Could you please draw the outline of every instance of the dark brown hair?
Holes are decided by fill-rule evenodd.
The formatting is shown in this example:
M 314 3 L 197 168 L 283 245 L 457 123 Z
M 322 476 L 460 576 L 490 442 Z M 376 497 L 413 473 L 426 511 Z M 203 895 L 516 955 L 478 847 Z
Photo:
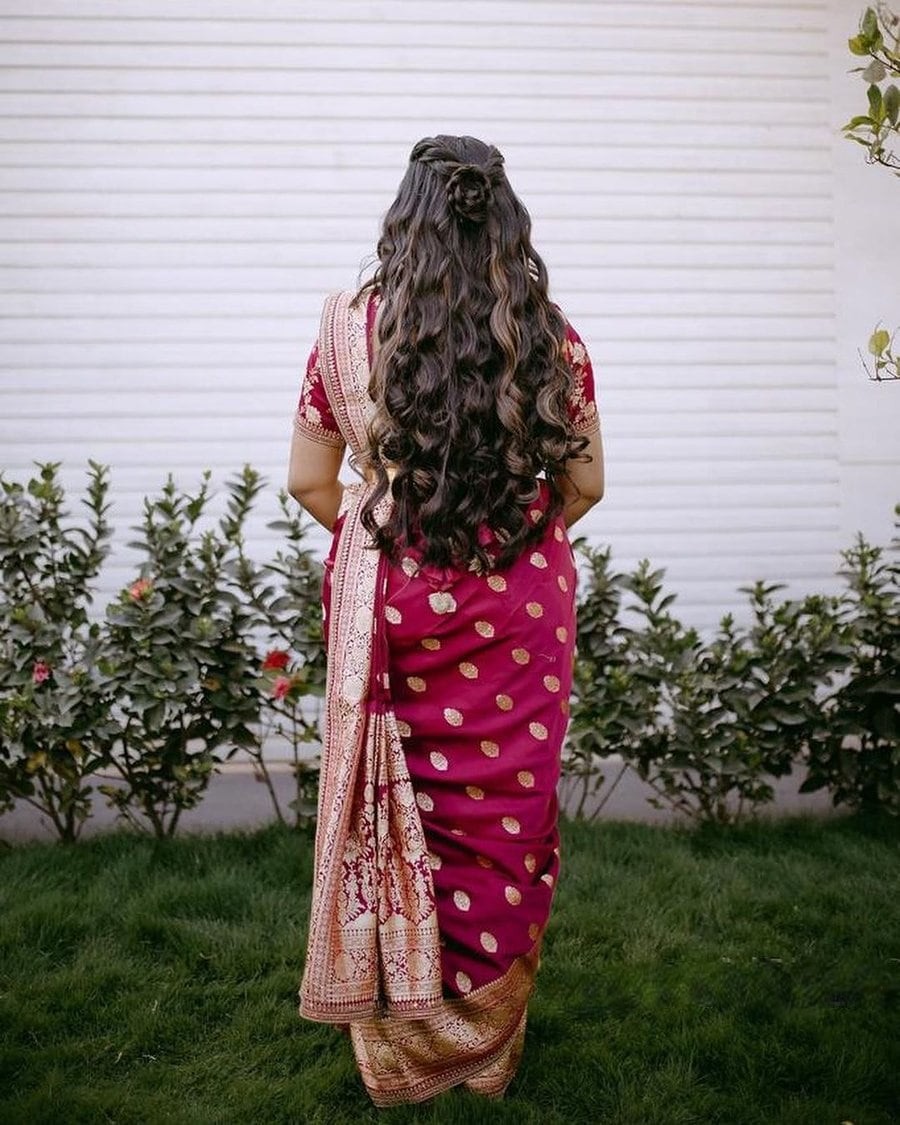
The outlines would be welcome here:
M 571 435 L 566 415 L 572 375 L 562 351 L 567 322 L 549 298 L 546 266 L 530 243 L 531 218 L 509 185 L 500 151 L 474 138 L 440 135 L 416 143 L 396 197 L 384 218 L 374 276 L 359 290 L 358 298 L 374 289 L 380 296 L 375 335 L 376 343 L 369 392 L 377 406 L 363 467 L 374 469 L 376 486 L 360 514 L 377 547 L 396 558 L 406 543 L 419 543 L 426 563 L 486 568 L 507 566 L 562 508 L 562 497 L 554 476 L 564 473 L 566 460 L 581 453 L 587 442 Z M 527 518 L 527 507 L 538 498 L 540 472 L 546 472 L 550 501 L 543 521 Z M 494 559 L 488 555 L 477 534 L 482 523 L 493 530 L 501 546 Z M 394 502 L 391 517 L 379 527 L 373 510 L 390 488 Z

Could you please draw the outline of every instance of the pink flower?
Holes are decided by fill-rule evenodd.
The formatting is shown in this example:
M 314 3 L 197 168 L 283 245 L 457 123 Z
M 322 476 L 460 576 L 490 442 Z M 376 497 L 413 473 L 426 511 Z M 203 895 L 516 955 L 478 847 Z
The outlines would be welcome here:
M 286 668 L 289 662 L 290 657 L 288 652 L 276 649 L 268 652 L 262 663 L 262 670 L 278 670 Z
M 34 683 L 39 684 L 44 682 L 51 676 L 51 667 L 43 661 L 38 661 L 33 664 L 32 678 Z
M 272 688 L 272 696 L 277 699 L 282 699 L 286 696 L 292 685 L 292 680 L 288 677 L 280 676 L 275 681 Z
M 147 578 L 140 578 L 129 587 L 129 595 L 134 601 L 143 600 L 149 595 L 152 590 L 152 583 Z

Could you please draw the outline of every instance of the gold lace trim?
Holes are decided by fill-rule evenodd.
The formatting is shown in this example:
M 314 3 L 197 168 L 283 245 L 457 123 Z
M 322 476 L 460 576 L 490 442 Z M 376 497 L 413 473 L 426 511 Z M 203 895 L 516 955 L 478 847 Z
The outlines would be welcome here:
M 528 1004 L 540 960 L 540 939 L 529 953 L 517 959 L 503 976 L 462 997 L 445 1000 L 439 1013 L 427 1018 L 401 1022 L 388 1017 L 350 1023 L 350 1034 L 361 1075 L 372 1101 L 383 1107 L 405 1102 L 420 1102 L 462 1082 L 485 1095 L 498 1098 L 513 1077 L 521 1057 Z

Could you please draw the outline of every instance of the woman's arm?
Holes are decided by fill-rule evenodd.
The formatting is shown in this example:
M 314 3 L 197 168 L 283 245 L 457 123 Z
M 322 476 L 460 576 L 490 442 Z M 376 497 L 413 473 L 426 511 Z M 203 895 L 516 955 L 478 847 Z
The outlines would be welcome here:
M 566 464 L 567 474 L 559 474 L 555 480 L 563 495 L 564 501 L 563 515 L 566 528 L 570 527 L 603 498 L 604 492 L 604 466 L 601 433 L 597 430 L 589 437 L 589 444 L 582 453 L 590 458 L 588 462 L 571 458 Z
M 291 443 L 287 490 L 313 518 L 329 531 L 333 530 L 345 486 L 338 478 L 344 454 L 344 447 L 316 441 L 294 430 Z

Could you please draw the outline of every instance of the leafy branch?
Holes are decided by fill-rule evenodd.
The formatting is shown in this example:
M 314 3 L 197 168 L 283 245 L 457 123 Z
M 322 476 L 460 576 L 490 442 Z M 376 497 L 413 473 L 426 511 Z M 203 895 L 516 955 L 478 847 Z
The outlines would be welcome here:
M 890 78 L 900 77 L 900 18 L 880 2 L 875 9 L 867 8 L 860 22 L 859 33 L 847 41 L 852 55 L 870 59 L 866 66 L 852 68 L 848 73 L 860 73 L 867 86 L 868 113 L 854 116 L 842 128 L 844 136 L 867 149 L 866 162 L 881 164 L 900 176 L 900 158 L 886 145 L 900 133 L 900 91 L 893 81 L 882 90 L 881 84 Z M 863 365 L 870 379 L 880 381 L 900 379 L 900 363 L 893 347 L 892 337 L 887 330 L 877 327 L 868 340 L 868 351 L 874 358 L 874 371 L 870 370 L 861 354 Z

